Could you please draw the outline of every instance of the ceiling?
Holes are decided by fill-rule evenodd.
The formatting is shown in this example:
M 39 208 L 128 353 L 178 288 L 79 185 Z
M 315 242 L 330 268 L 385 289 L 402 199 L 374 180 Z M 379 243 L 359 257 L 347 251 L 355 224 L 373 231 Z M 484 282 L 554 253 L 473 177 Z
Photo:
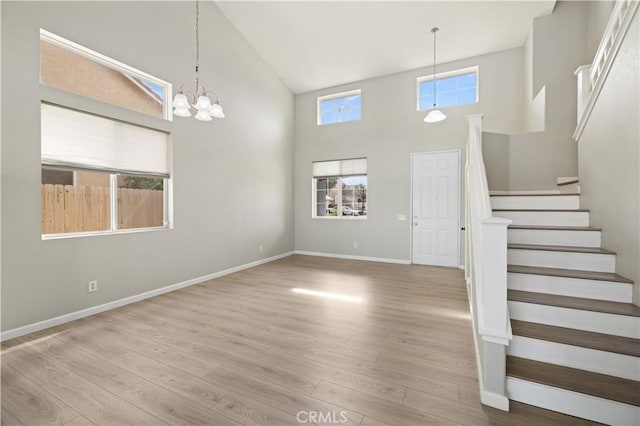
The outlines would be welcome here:
M 215 1 L 220 9 L 264 59 L 296 94 L 393 73 L 433 65 L 433 39 L 429 30 L 438 25 L 438 64 L 521 46 L 523 46 L 533 17 L 551 13 L 556 1 L 535 1 L 304 1 Z

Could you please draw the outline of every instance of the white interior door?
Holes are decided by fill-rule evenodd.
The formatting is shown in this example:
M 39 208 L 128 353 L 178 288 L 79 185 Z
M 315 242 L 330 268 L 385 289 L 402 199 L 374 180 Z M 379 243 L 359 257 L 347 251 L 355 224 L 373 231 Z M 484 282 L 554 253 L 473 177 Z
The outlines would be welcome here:
M 455 151 L 412 154 L 412 262 L 418 264 L 458 267 L 459 257 L 459 207 L 460 151 Z

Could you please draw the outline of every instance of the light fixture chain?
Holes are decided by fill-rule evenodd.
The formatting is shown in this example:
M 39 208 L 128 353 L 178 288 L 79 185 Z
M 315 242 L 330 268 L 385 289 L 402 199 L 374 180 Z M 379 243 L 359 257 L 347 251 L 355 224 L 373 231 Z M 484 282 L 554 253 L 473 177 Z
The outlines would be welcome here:
M 197 0 L 196 3 L 196 24 L 195 28 L 196 42 L 196 72 L 198 72 L 199 64 L 199 11 L 199 1 Z
M 437 103 L 437 71 L 436 50 L 436 40 L 438 28 L 434 28 L 433 32 L 434 36 L 434 54 L 433 52 L 434 58 L 434 108 L 436 107 Z

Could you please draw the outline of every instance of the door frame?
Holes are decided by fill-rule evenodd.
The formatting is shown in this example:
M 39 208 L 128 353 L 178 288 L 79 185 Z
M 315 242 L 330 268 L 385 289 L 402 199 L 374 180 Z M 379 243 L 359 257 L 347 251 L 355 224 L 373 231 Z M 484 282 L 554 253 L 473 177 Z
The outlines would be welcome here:
M 456 232 L 458 244 L 457 257 L 457 264 L 456 268 L 460 269 L 462 242 L 460 241 L 461 233 L 461 227 L 460 223 L 462 204 L 461 200 L 462 180 L 461 160 L 462 156 L 461 149 L 452 149 L 448 150 L 426 151 L 410 153 L 410 205 L 410 227 L 409 240 L 410 264 L 414 264 L 413 259 L 413 215 L 413 198 L 414 193 L 413 182 L 413 158 L 419 155 L 430 154 L 457 153 L 458 163 L 459 180 L 457 189 L 458 205 L 457 223 Z

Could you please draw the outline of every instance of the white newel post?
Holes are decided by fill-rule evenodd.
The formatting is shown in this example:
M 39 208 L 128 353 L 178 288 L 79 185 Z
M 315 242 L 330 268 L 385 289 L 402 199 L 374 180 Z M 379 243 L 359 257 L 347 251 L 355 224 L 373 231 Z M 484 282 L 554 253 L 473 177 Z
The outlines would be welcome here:
M 584 113 L 586 105 L 589 99 L 591 91 L 591 81 L 590 76 L 592 64 L 587 64 L 581 66 L 577 68 L 574 74 L 577 78 L 577 123 L 580 122 Z
M 492 216 L 490 196 L 482 152 L 482 114 L 468 116 L 469 134 L 465 172 L 466 191 L 465 198 L 466 254 L 467 254 L 465 275 L 467 279 L 470 292 L 469 296 L 473 314 L 479 375 L 481 403 L 507 411 L 510 403 L 506 393 L 506 349 L 512 338 L 507 301 L 507 228 L 511 220 Z

